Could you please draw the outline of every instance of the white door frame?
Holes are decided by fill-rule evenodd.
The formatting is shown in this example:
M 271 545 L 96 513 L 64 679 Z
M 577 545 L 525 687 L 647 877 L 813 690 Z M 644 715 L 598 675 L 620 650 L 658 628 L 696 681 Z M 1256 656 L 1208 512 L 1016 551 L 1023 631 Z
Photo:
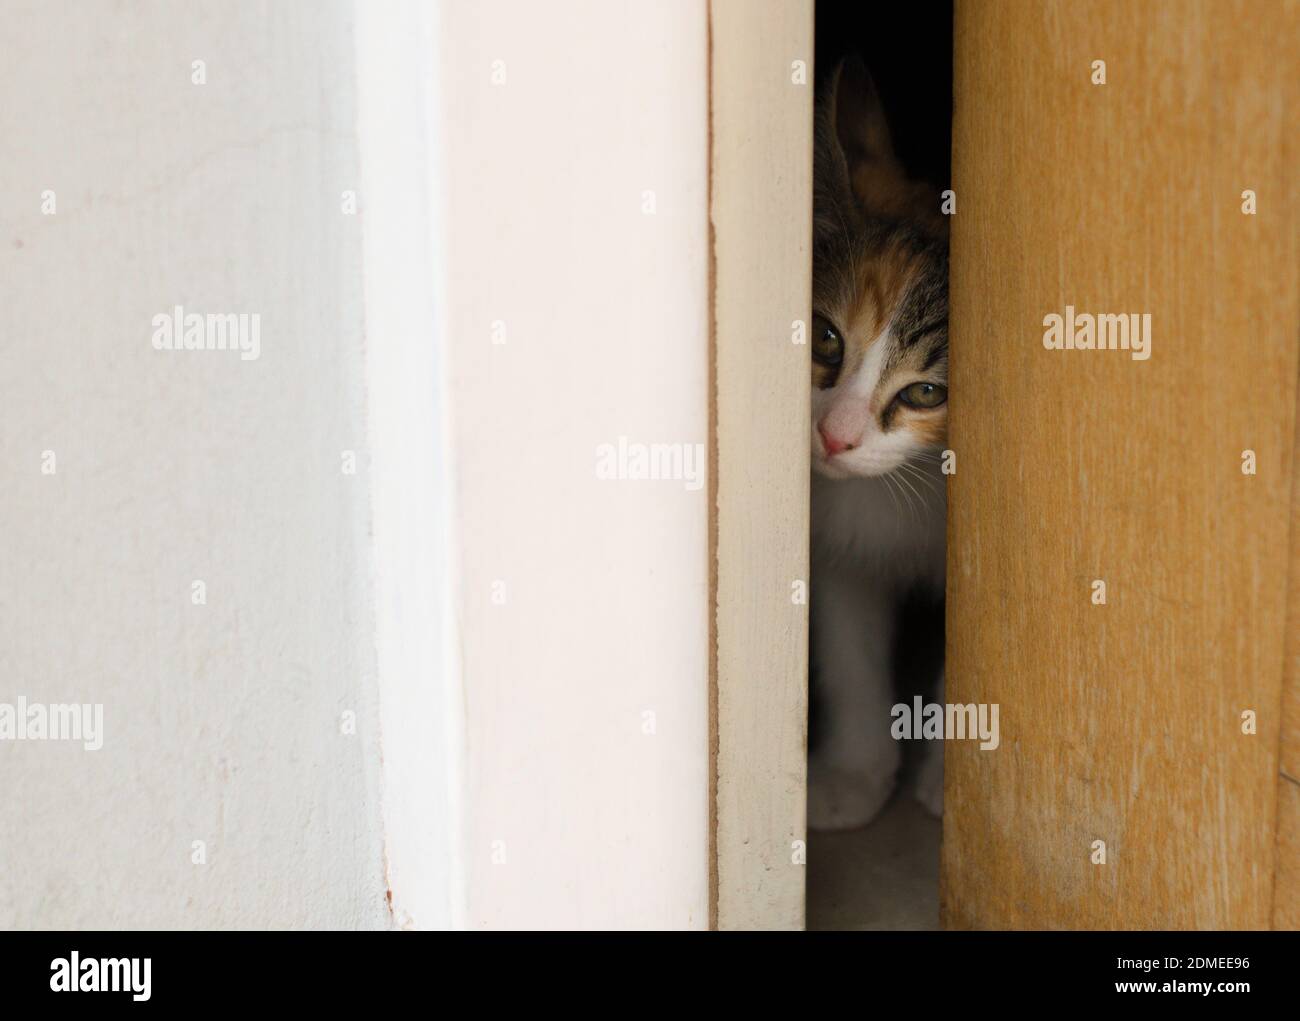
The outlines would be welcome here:
M 803 927 L 804 915 L 807 684 L 810 370 L 806 333 L 811 303 L 811 220 L 814 3 L 810 0 L 710 0 L 711 153 L 710 161 L 713 274 L 713 507 L 711 534 L 715 617 L 711 684 L 712 840 L 712 925 L 721 929 Z

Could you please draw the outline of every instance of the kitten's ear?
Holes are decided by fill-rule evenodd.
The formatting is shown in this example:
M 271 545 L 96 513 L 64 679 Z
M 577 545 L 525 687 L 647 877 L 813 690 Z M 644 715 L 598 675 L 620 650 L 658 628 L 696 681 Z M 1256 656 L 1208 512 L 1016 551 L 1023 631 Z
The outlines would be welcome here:
M 938 198 L 925 183 L 910 180 L 895 154 L 885 113 L 873 80 L 860 56 L 848 56 L 834 71 L 827 87 L 824 118 L 819 125 L 818 151 L 814 175 L 819 189 L 813 205 L 822 204 L 828 211 L 822 215 L 821 226 L 831 227 L 850 202 L 861 213 L 909 220 L 927 232 L 937 235 L 947 233 L 946 217 L 940 215 Z
M 894 162 L 894 153 L 887 121 L 875 84 L 861 57 L 855 54 L 845 58 L 832 74 L 831 93 L 835 133 L 850 171 L 862 161 Z

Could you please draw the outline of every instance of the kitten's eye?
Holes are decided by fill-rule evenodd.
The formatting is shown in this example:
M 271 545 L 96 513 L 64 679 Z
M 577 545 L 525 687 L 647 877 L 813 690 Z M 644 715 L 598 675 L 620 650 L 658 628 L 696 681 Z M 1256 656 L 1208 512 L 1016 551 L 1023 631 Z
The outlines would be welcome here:
M 918 382 L 903 388 L 897 395 L 897 399 L 904 404 L 913 408 L 930 409 L 940 406 L 946 402 L 947 396 L 947 388 L 941 385 L 925 382 Z
M 815 360 L 821 364 L 830 367 L 840 366 L 843 358 L 844 346 L 843 339 L 839 332 L 828 320 L 821 316 L 814 314 L 812 322 L 812 353 Z

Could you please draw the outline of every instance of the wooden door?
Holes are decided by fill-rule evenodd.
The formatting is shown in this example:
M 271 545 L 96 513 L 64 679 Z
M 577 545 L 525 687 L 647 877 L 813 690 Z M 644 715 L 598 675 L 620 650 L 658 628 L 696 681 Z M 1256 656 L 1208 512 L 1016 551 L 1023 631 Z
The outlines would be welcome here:
M 955 927 L 1178 928 L 1295 927 L 1300 919 L 1300 751 L 1296 631 L 1300 580 L 1292 531 L 1297 373 L 1296 4 L 1251 2 L 976 3 L 959 0 L 956 17 L 952 306 L 952 435 L 958 470 L 950 482 L 948 701 L 1000 704 L 1001 744 L 992 752 L 963 741 L 948 744 L 942 894 L 945 924 Z M 1150 351 L 1047 348 L 1045 317 L 1149 313 Z M 1283 749 L 1283 690 L 1289 691 L 1290 731 Z

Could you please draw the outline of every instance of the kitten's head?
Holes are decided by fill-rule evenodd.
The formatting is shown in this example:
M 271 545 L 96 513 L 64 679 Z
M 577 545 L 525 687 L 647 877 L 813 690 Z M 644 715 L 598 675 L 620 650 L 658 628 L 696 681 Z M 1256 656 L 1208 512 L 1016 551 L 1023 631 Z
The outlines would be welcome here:
M 944 445 L 947 422 L 947 229 L 933 193 L 924 185 L 910 181 L 894 155 L 884 114 L 870 78 L 860 60 L 852 57 L 837 68 L 819 105 L 815 152 L 812 351 L 812 463 L 816 471 L 834 478 L 883 475 Z

